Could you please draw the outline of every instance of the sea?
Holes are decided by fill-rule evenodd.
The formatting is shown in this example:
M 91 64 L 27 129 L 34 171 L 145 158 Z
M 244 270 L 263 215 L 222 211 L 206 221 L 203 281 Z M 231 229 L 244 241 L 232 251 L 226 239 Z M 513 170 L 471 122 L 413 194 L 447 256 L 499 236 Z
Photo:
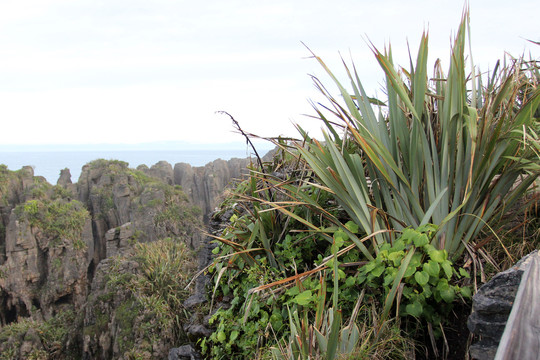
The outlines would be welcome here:
M 244 146 L 243 149 L 181 150 L 168 151 L 164 150 L 138 150 L 120 151 L 116 150 L 102 151 L 0 151 L 0 164 L 6 165 L 9 170 L 18 170 L 25 166 L 33 166 L 35 176 L 42 176 L 50 183 L 55 185 L 60 175 L 60 171 L 66 168 L 70 170 L 72 182 L 77 182 L 81 173 L 82 167 L 86 164 L 97 159 L 126 161 L 131 169 L 143 164 L 149 167 L 161 161 L 166 161 L 173 166 L 177 163 L 187 163 L 193 166 L 203 166 L 217 159 L 228 160 L 232 158 L 245 158 L 251 155 Z

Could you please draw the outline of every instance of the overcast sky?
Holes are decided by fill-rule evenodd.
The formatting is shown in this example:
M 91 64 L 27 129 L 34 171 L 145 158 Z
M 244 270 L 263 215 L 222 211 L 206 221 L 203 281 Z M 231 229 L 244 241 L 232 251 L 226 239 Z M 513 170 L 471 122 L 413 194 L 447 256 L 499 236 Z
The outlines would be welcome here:
M 459 1 L 425 0 L 366 1 L 362 0 L 271 0 L 186 1 L 178 0 L 0 0 L 0 114 L 3 144 L 135 143 L 160 141 L 219 142 L 241 141 L 228 118 L 214 112 L 224 110 L 234 116 L 245 130 L 265 136 L 297 135 L 292 123 L 298 123 L 314 132 L 321 124 L 302 115 L 313 113 L 308 99 L 317 100 L 318 94 L 308 74 L 318 75 L 332 88 L 302 41 L 341 75 L 340 52 L 347 60 L 351 54 L 370 95 L 381 95 L 380 86 L 383 77 L 366 42 L 367 38 L 379 49 L 391 41 L 397 64 L 408 65 L 407 39 L 414 54 L 423 30 L 429 30 L 431 66 L 436 58 L 448 59 L 452 37 L 460 22 L 464 4 Z M 525 40 L 539 41 L 538 1 L 470 0 L 473 58 L 485 71 L 503 56 L 505 51 L 517 56 L 525 53 L 539 59 L 540 47 Z

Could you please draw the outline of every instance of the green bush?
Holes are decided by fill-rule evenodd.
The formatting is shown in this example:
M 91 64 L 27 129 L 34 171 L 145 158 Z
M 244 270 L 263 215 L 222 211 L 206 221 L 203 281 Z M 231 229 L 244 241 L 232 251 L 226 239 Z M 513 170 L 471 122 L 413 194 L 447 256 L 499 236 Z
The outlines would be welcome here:
M 405 229 L 402 235 L 391 244 L 387 242 L 380 247 L 376 257 L 361 268 L 356 280 L 359 286 L 366 286 L 370 288 L 369 294 L 377 295 L 380 302 L 387 297 L 394 282 L 407 253 L 414 247 L 416 251 L 410 260 L 402 277 L 402 298 L 400 306 L 400 315 L 404 316 L 409 315 L 426 321 L 437 326 L 449 312 L 456 297 L 460 296 L 471 299 L 471 290 L 469 286 L 452 285 L 461 277 L 470 278 L 469 273 L 462 268 L 456 268 L 449 258 L 446 250 L 438 250 L 429 242 L 437 230 L 436 226 L 426 225 L 416 229 Z
M 212 320 L 216 328 L 211 337 L 201 341 L 202 350 L 212 358 L 258 358 L 271 347 L 274 358 L 333 358 L 339 351 L 343 330 L 354 331 L 357 298 L 363 290 L 372 300 L 375 343 L 388 323 L 391 312 L 398 307 L 406 322 L 441 323 L 456 299 L 471 297 L 467 283 L 468 273 L 456 265 L 484 227 L 503 214 L 506 208 L 522 196 L 539 175 L 538 148 L 524 143 L 537 141 L 532 132 L 540 99 L 540 92 L 528 66 L 519 58 L 506 69 L 496 69 L 491 77 L 477 76 L 474 67 L 467 73 L 465 49 L 468 21 L 467 12 L 460 25 L 452 51 L 448 75 L 444 74 L 438 60 L 432 79 L 427 74 L 428 36 L 422 37 L 416 63 L 408 70 L 394 67 L 391 51 L 373 51 L 386 76 L 386 101 L 371 98 L 365 93 L 355 68 L 346 67 L 350 91 L 341 84 L 320 58 L 314 56 L 337 86 L 340 96 L 332 96 L 317 78 L 316 83 L 330 104 L 314 108 L 325 127 L 321 141 L 312 138 L 299 127 L 303 139 L 293 144 L 273 139 L 280 149 L 272 161 L 251 169 L 249 175 L 228 197 L 224 211 L 234 209 L 230 224 L 217 239 L 216 258 L 209 271 L 213 274 L 212 304 L 230 297 L 230 308 L 218 310 Z M 342 353 L 363 354 L 363 344 Z M 331 294 L 332 301 L 322 300 L 321 293 Z M 313 348 L 313 336 L 317 336 L 317 347 Z M 392 328 L 402 337 L 398 325 Z M 344 328 L 341 319 L 350 319 Z

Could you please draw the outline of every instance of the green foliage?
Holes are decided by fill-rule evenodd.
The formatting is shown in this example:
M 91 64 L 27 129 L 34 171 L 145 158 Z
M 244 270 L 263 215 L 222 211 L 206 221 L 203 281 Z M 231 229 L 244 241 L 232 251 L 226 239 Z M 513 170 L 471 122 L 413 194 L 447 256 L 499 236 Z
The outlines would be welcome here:
M 407 228 L 393 244 L 386 243 L 381 246 L 376 258 L 361 268 L 356 281 L 361 286 L 367 286 L 371 289 L 370 293 L 382 300 L 387 297 L 408 251 L 413 247 L 417 250 L 412 257 L 406 268 L 401 281 L 403 285 L 400 309 L 400 315 L 404 316 L 409 315 L 426 321 L 433 324 L 438 325 L 451 309 L 452 304 L 459 296 L 469 299 L 471 298 L 471 288 L 467 286 L 452 285 L 458 279 L 463 277 L 469 278 L 467 271 L 462 268 L 456 268 L 449 258 L 446 249 L 438 250 L 431 243 L 431 238 L 437 231 L 436 226 L 428 224 L 416 229 Z
M 221 213 L 234 210 L 228 226 L 216 239 L 219 245 L 214 251 L 216 259 L 208 271 L 213 274 L 212 305 L 230 302 L 230 308 L 220 308 L 211 319 L 216 331 L 200 345 L 210 358 L 257 358 L 271 347 L 274 358 L 334 358 L 338 354 L 355 358 L 383 358 L 390 353 L 373 346 L 387 329 L 399 348 L 407 348 L 397 325 L 391 326 L 390 312 L 395 308 L 406 322 L 440 324 L 457 298 L 471 298 L 470 287 L 464 286 L 468 273 L 454 264 L 487 223 L 502 215 L 505 208 L 521 196 L 539 175 L 538 146 L 524 146 L 528 142 L 537 142 L 537 135 L 531 131 L 540 99 L 540 91 L 519 59 L 501 72 L 495 71 L 484 87 L 473 66 L 468 77 L 465 61 L 465 39 L 468 28 L 467 12 L 458 30 L 447 77 L 437 61 L 432 81 L 427 76 L 428 37 L 422 37 L 416 63 L 408 70 L 394 67 L 391 52 L 372 49 L 386 76 L 386 102 L 367 97 L 355 69 L 346 68 L 350 90 L 346 89 L 320 59 L 316 58 L 337 86 L 341 96 L 332 96 L 316 78 L 315 82 L 331 105 L 315 108 L 325 127 L 323 142 L 312 139 L 299 127 L 303 140 L 292 143 L 274 139 L 280 150 L 272 160 L 255 169 L 228 195 Z M 358 311 L 355 305 L 362 290 L 372 301 L 372 331 L 360 331 L 355 323 Z M 411 353 L 398 351 L 396 358 L 409 358 Z M 344 328 L 342 319 L 350 319 Z
M 152 342 L 165 336 L 172 336 L 171 341 L 186 341 L 182 327 L 187 315 L 183 303 L 190 292 L 186 287 L 195 270 L 195 264 L 193 260 L 193 253 L 186 244 L 176 239 L 169 238 L 152 242 L 134 244 L 134 254 L 116 258 L 111 271 L 108 275 L 107 288 L 112 290 L 117 289 L 124 289 L 131 295 L 116 309 L 116 316 L 126 334 L 122 334 L 121 351 L 126 352 L 132 348 L 136 333 L 143 336 L 147 341 L 147 346 L 138 350 L 152 352 Z M 138 262 L 139 266 L 137 273 L 124 272 L 120 270 L 122 265 L 126 260 Z M 113 294 L 107 294 L 99 301 L 108 302 Z
M 270 341 L 268 330 L 270 325 L 277 337 L 285 334 L 284 320 L 288 317 L 284 304 L 295 304 L 314 308 L 315 302 L 311 296 L 317 285 L 308 278 L 289 291 L 280 290 L 272 295 L 259 296 L 253 289 L 266 284 L 293 276 L 298 272 L 309 270 L 317 260 L 329 254 L 332 243 L 332 234 L 338 230 L 327 217 L 335 218 L 338 209 L 333 208 L 331 196 L 325 191 L 299 180 L 310 175 L 296 171 L 295 158 L 282 151 L 274 158 L 274 163 L 267 163 L 263 173 L 252 169 L 248 178 L 240 183 L 227 199 L 224 208 L 235 210 L 227 227 L 217 239 L 220 246 L 213 251 L 218 257 L 209 271 L 216 275 L 212 301 L 225 297 L 232 298 L 230 308 L 218 310 L 212 320 L 217 329 L 209 339 L 203 340 L 201 345 L 204 351 L 213 358 L 251 358 Z M 299 193 L 311 203 L 306 206 L 289 205 L 286 200 Z M 270 175 L 277 171 L 283 173 L 287 180 Z M 320 216 L 318 212 L 325 206 L 328 217 Z M 324 231 L 313 231 L 323 227 Z
M 62 199 L 50 200 L 45 199 L 43 200 L 30 200 L 23 204 L 17 206 L 15 210 L 18 216 L 24 218 L 29 221 L 30 225 L 39 228 L 50 238 L 51 244 L 59 244 L 65 240 L 70 240 L 76 249 L 82 249 L 86 246 L 82 241 L 82 232 L 85 224 L 89 217 L 88 211 L 84 208 L 83 204 L 76 200 L 67 201 Z
M 416 62 L 407 70 L 396 70 L 390 48 L 382 53 L 374 47 L 373 52 L 386 76 L 387 102 L 377 101 L 378 111 L 374 111 L 373 100 L 366 95 L 355 67 L 346 69 L 351 91 L 341 84 L 320 58 L 315 57 L 337 86 L 340 96 L 334 97 L 316 79 L 316 84 L 331 105 L 315 108 L 326 129 L 323 143 L 312 139 L 300 128 L 307 146 L 297 145 L 299 150 L 322 184 L 330 189 L 352 220 L 368 234 L 383 229 L 400 229 L 433 223 L 439 226 L 438 234 L 431 240 L 437 249 L 446 249 L 452 258 L 458 257 L 464 250 L 467 243 L 476 237 L 485 225 L 521 196 L 539 175 L 538 158 L 531 147 L 523 146 L 523 129 L 528 132 L 534 124 L 534 114 L 540 102 L 540 92 L 522 60 L 516 60 L 507 68 L 493 73 L 485 86 L 473 67 L 467 76 L 465 45 L 468 26 L 467 12 L 459 28 L 453 48 L 448 75 L 444 74 L 437 61 L 432 81 L 427 76 L 428 35 L 422 36 Z M 391 240 L 381 233 L 377 238 L 378 245 Z
M 52 187 L 51 200 L 62 199 L 69 199 L 75 197 L 75 194 L 70 190 L 64 187 L 59 185 L 56 185 Z
M 113 172 L 118 171 L 123 171 L 127 169 L 128 169 L 129 163 L 123 161 L 117 160 L 96 159 L 88 163 L 88 166 L 92 169 L 98 169 L 100 168 L 112 170 Z
M 58 353 L 59 349 L 62 349 L 66 341 L 68 335 L 75 320 L 76 313 L 70 308 L 60 312 L 50 319 L 43 322 L 36 321 L 29 319 L 21 319 L 17 322 L 1 327 L 0 328 L 0 359 L 13 359 L 18 357 L 19 348 L 21 344 L 20 341 L 26 332 L 31 328 L 35 329 L 43 345 L 44 349 L 33 349 L 30 353 L 30 358 L 41 359 L 46 359 L 53 358 L 52 355 Z
M 47 181 L 43 179 L 38 177 L 34 177 L 34 182 L 33 186 L 29 189 L 31 197 L 35 199 L 43 199 L 47 197 L 47 195 L 53 187 Z

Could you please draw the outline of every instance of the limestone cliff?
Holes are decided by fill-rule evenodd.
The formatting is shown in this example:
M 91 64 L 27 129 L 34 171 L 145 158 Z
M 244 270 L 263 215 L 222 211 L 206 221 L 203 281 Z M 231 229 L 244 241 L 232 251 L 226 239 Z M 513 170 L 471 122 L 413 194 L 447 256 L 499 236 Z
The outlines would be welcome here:
M 84 166 L 79 181 L 73 184 L 69 170 L 64 168 L 56 186 L 49 184 L 44 178 L 35 176 L 31 166 L 13 172 L 0 164 L 0 358 L 22 359 L 27 358 L 71 359 L 116 358 L 164 358 L 170 347 L 183 345 L 197 324 L 187 317 L 184 302 L 189 294 L 185 288 L 196 267 L 197 255 L 191 251 L 201 245 L 202 216 L 210 214 L 218 204 L 222 192 L 231 182 L 242 177 L 250 163 L 250 159 L 233 159 L 228 161 L 217 160 L 199 168 L 182 163 L 173 166 L 166 162 L 131 169 L 126 162 L 111 160 L 95 160 Z M 206 247 L 198 256 L 206 254 Z
M 127 163 L 119 161 L 96 160 L 84 166 L 77 185 L 78 191 L 78 199 L 87 206 L 92 217 L 95 243 L 95 250 L 93 260 L 96 265 L 107 256 L 105 238 L 107 231 L 128 223 L 132 224 L 136 240 L 142 242 L 152 241 L 169 236 L 181 236 L 194 248 L 198 247 L 200 239 L 199 230 L 193 221 L 200 216 L 200 210 L 190 204 L 188 199 L 179 187 L 172 186 L 155 177 L 148 175 L 141 171 L 128 168 Z
M 235 179 L 239 179 L 248 171 L 247 167 L 250 163 L 250 159 L 244 159 L 234 158 L 227 161 L 219 159 L 209 163 L 202 167 L 193 167 L 186 163 L 177 163 L 174 167 L 174 183 L 181 186 L 194 204 L 202 209 L 206 222 L 208 214 L 210 214 L 218 204 L 224 189 Z
M 180 345 L 188 341 L 182 330 L 182 324 L 187 320 L 180 300 L 188 296 L 185 287 L 193 275 L 196 263 L 195 256 L 184 243 L 175 242 L 169 239 L 148 243 L 139 243 L 123 254 L 105 259 L 99 265 L 92 283 L 85 314 L 84 322 L 83 359 L 128 359 L 132 358 L 145 359 L 164 359 L 173 345 Z
M 170 183 L 130 168 L 124 162 L 98 160 L 85 165 L 78 183 L 72 184 L 66 171 L 60 185 L 52 186 L 42 178 L 34 176 L 32 168 L 26 167 L 18 171 L 10 171 L 4 166 L 0 168 L 0 288 L 0 355 L 15 359 L 47 353 L 49 358 L 77 358 L 82 356 L 82 348 L 87 344 L 82 340 L 83 319 L 53 326 L 62 330 L 62 339 L 51 342 L 50 324 L 64 316 L 66 309 L 82 315 L 86 312 L 90 285 L 96 274 L 96 269 L 102 261 L 123 256 L 139 244 L 150 244 L 162 239 L 169 239 L 176 244 L 181 243 L 190 248 L 197 248 L 200 241 L 201 211 L 192 205 L 179 186 L 174 186 Z M 112 336 L 111 342 L 122 341 L 114 338 L 115 333 L 109 332 L 101 335 Z M 123 267 L 113 269 L 122 276 Z M 115 302 L 107 306 L 114 308 Z

